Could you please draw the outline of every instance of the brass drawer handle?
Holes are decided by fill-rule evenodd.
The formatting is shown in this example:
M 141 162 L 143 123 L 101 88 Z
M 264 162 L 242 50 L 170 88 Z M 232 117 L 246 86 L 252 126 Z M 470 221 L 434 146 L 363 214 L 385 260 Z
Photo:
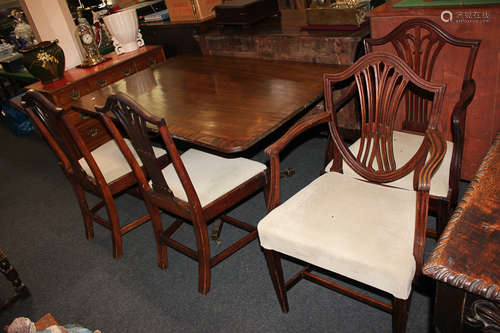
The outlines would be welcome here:
M 97 85 L 100 87 L 103 87 L 107 85 L 107 81 L 106 79 L 102 79 L 97 81 Z
M 98 135 L 99 131 L 99 129 L 97 128 L 90 128 L 92 129 L 88 130 L 87 135 L 90 137 L 94 137 Z
M 80 97 L 80 93 L 78 89 L 74 88 L 71 91 L 70 95 L 71 99 L 76 100 L 78 100 Z
M 79 113 L 81 121 L 82 120 L 86 120 L 90 118 L 91 117 L 87 115 L 82 113 Z
M 131 74 L 131 69 L 129 68 L 125 68 L 127 69 L 124 69 L 120 72 L 122 72 L 122 75 L 127 76 Z

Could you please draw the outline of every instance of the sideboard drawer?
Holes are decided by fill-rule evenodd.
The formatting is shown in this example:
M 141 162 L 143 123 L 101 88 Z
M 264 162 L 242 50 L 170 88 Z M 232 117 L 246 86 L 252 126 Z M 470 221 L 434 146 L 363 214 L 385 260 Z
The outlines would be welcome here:
M 53 96 L 57 105 L 65 108 L 69 105 L 74 101 L 78 100 L 80 97 L 85 95 L 93 91 L 90 87 L 87 81 L 83 82 L 79 82 L 68 87 L 63 89 Z
M 104 126 L 98 119 L 91 118 L 81 123 L 77 126 L 79 133 L 89 149 L 92 150 L 106 142 L 112 139 Z

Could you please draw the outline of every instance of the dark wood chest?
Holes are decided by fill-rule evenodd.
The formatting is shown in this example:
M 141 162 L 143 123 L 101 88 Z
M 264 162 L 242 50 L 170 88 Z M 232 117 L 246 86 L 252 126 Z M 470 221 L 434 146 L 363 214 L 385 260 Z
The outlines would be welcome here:
M 227 0 L 222 4 L 214 7 L 216 15 L 216 23 L 219 27 L 223 27 L 225 25 L 235 25 L 248 26 L 260 20 L 280 13 L 277 0 Z

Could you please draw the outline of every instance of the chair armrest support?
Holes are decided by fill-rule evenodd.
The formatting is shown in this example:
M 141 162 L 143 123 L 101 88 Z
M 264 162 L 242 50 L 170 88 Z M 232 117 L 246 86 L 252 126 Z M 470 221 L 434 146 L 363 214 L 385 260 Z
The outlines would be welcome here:
M 330 114 L 325 112 L 308 114 L 291 127 L 279 140 L 265 149 L 265 152 L 268 156 L 270 160 L 270 168 L 269 191 L 267 206 L 267 211 L 269 212 L 280 204 L 280 168 L 279 153 L 297 136 L 307 130 L 320 124 L 327 123 L 330 119 Z
M 475 81 L 472 79 L 463 82 L 462 88 L 458 102 L 455 105 L 452 114 L 452 122 L 451 127 L 453 139 L 453 142 L 461 141 L 463 145 L 463 136 L 465 128 L 466 109 L 471 102 L 475 94 L 476 86 Z
M 428 139 L 430 145 L 429 150 L 430 157 L 429 158 L 418 172 L 418 180 L 417 189 L 418 191 L 429 192 L 430 188 L 430 180 L 434 173 L 438 168 L 440 164 L 443 159 L 446 152 L 446 143 L 444 139 L 438 130 L 428 129 L 426 132 L 426 139 Z
M 449 193 L 451 205 L 454 206 L 458 199 L 458 188 L 461 175 L 461 166 L 465 136 L 466 109 L 471 102 L 475 94 L 476 85 L 474 79 L 470 79 L 463 82 L 462 89 L 460 95 L 459 101 L 456 103 L 452 113 L 451 128 L 452 140 L 454 144 L 450 172 L 449 182 L 452 193 Z

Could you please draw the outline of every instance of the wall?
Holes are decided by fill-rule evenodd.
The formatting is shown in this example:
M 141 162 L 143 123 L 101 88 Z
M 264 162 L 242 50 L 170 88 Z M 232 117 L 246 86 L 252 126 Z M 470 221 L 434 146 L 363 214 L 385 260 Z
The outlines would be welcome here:
M 21 6 L 31 26 L 38 41 L 51 40 L 59 40 L 58 45 L 64 50 L 66 69 L 75 67 L 81 63 L 80 53 L 78 44 L 74 34 L 75 26 L 67 5 L 66 0 L 19 0 Z

